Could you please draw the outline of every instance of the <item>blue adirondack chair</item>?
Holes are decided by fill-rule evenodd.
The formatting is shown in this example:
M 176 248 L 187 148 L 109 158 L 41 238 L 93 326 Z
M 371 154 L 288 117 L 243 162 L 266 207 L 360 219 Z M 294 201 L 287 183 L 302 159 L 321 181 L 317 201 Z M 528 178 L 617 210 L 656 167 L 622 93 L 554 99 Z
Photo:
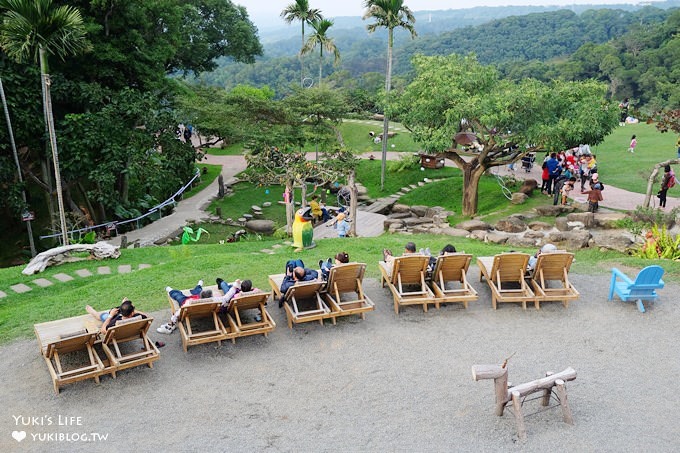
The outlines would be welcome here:
M 656 265 L 646 267 L 639 272 L 634 282 L 621 271 L 616 268 L 612 268 L 612 274 L 608 300 L 612 300 L 615 292 L 623 302 L 635 301 L 640 312 L 646 312 L 642 301 L 654 301 L 658 299 L 658 295 L 656 290 L 665 287 L 662 278 L 664 271 L 660 266 Z M 623 281 L 616 281 L 618 277 Z

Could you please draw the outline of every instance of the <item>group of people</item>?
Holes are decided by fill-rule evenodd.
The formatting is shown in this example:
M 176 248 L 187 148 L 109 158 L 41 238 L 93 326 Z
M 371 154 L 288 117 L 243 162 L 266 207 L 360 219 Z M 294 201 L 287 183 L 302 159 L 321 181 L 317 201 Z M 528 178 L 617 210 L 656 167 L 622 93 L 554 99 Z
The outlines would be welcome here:
M 329 258 L 326 260 L 319 260 L 319 271 L 305 267 L 304 262 L 299 259 L 287 261 L 285 267 L 285 274 L 280 287 L 281 298 L 279 300 L 279 308 L 283 307 L 285 296 L 289 288 L 300 282 L 319 281 L 319 272 L 321 273 L 321 278 L 325 281 L 327 280 L 332 267 L 337 265 L 349 263 L 350 260 L 348 252 L 340 252 L 335 255 L 334 259 Z
M 546 153 L 542 166 L 542 193 L 553 197 L 553 204 L 568 205 L 568 200 L 578 181 L 580 181 L 580 192 L 588 197 L 589 212 L 596 212 L 599 208 L 599 202 L 603 200 L 602 192 L 605 186 L 600 182 L 597 166 L 596 155 L 590 153 L 590 149 L 586 144 L 578 147 L 557 153 Z

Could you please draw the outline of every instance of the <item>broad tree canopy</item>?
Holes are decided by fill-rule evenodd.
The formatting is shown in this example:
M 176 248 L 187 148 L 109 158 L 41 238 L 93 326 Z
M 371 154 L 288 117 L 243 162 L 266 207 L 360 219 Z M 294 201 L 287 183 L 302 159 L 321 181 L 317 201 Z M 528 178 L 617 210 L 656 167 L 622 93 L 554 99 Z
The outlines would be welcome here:
M 479 179 L 487 168 L 508 164 L 528 152 L 557 151 L 586 143 L 598 145 L 616 126 L 618 109 L 613 103 L 605 100 L 606 85 L 594 81 L 580 82 L 555 81 L 546 83 L 531 79 L 525 79 L 518 83 L 501 79 L 495 68 L 481 65 L 474 56 L 451 55 L 444 57 L 415 56 L 413 60 L 416 76 L 393 105 L 394 112 L 413 133 L 413 138 L 429 152 L 443 152 L 464 172 L 463 215 L 474 215 L 477 208 L 477 187 Z M 460 145 L 473 140 L 473 146 L 465 148 Z M 456 134 L 467 131 L 464 141 Z

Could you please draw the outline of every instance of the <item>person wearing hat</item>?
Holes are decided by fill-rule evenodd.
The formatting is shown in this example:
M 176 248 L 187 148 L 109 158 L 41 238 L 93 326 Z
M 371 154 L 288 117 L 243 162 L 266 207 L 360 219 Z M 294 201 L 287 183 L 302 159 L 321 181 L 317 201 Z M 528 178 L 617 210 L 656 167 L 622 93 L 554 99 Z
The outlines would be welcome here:
M 343 213 L 339 213 L 336 218 L 336 222 L 335 227 L 338 233 L 338 237 L 341 238 L 346 237 L 349 231 L 350 227 L 349 223 L 346 219 L 346 215 Z
M 528 269 L 532 272 L 535 268 L 539 255 L 547 253 L 551 253 L 557 251 L 557 247 L 553 244 L 547 243 L 540 248 L 529 260 L 528 265 Z
M 596 213 L 599 208 L 599 201 L 603 201 L 602 191 L 604 187 L 599 181 L 599 176 L 596 172 L 592 176 L 590 184 L 590 191 L 582 191 L 581 193 L 587 195 L 588 203 L 588 212 Z

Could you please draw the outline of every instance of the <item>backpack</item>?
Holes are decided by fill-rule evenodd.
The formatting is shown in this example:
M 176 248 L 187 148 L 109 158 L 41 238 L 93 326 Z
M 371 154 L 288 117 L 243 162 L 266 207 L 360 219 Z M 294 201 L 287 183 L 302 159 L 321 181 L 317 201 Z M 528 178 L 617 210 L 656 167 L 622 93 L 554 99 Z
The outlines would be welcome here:
M 674 174 L 672 173 L 671 173 L 667 184 L 667 188 L 670 188 L 675 186 L 676 184 L 676 178 Z

